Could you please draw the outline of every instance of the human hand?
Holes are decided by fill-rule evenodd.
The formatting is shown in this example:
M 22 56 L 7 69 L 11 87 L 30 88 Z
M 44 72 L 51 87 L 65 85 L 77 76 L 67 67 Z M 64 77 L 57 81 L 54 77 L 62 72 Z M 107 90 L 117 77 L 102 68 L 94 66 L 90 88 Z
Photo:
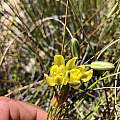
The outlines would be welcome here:
M 10 99 L 6 97 L 0 97 L 0 120 L 45 120 L 47 116 L 47 113 L 45 112 L 41 109 L 36 106 L 32 105 L 31 104 L 19 101 L 17 101 Z

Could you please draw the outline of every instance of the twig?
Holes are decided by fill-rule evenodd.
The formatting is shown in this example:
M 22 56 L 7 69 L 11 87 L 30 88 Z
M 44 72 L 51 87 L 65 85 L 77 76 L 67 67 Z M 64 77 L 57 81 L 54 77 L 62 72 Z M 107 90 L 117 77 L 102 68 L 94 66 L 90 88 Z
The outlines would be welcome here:
M 7 52 L 11 46 L 12 44 L 15 40 L 13 38 L 9 43 L 8 47 L 6 48 L 0 60 L 0 66 L 1 66 L 6 54 L 7 54 Z
M 19 91 L 20 91 L 30 88 L 35 87 L 33 86 L 38 85 L 42 82 L 40 80 L 39 82 L 35 82 L 29 85 L 27 85 L 23 87 L 16 89 L 13 91 L 12 91 L 5 95 L 7 97 Z

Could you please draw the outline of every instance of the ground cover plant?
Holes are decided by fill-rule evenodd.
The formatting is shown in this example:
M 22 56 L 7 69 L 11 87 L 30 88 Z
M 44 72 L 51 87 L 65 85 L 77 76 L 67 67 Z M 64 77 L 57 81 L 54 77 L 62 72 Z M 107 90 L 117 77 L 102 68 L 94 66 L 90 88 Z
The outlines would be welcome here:
M 119 21 L 120 17 L 120 5 L 119 0 L 1 0 L 0 3 L 0 75 L 0 95 L 2 95 L 21 100 L 30 102 L 41 107 L 48 112 L 48 118 L 50 117 L 54 120 L 62 119 L 64 118 L 72 120 L 92 120 L 96 119 L 105 120 L 113 119 L 117 120 L 120 119 L 119 96 L 120 92 L 119 87 L 120 83 L 119 81 L 120 43 L 120 25 Z

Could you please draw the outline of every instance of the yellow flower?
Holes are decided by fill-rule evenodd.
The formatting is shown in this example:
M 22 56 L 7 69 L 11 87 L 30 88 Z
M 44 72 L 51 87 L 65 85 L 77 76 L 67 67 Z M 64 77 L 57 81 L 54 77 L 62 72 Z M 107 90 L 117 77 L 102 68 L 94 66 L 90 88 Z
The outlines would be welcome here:
M 79 69 L 81 74 L 81 78 L 82 82 L 87 82 L 91 79 L 93 74 L 93 70 L 92 69 L 87 71 L 85 71 L 85 65 L 80 65 L 82 66 L 78 66 L 78 70 Z
M 65 65 L 65 61 L 63 56 L 61 55 L 55 55 L 54 58 L 54 65 L 59 65 L 57 66 L 64 65 Z
M 71 85 L 76 85 L 80 84 L 80 82 L 81 74 L 79 69 L 74 69 L 70 70 L 70 77 L 68 83 Z
M 66 73 L 65 61 L 63 56 L 59 55 L 55 55 L 54 60 L 54 64 L 55 65 L 51 66 L 50 71 L 50 75 L 48 75 L 50 76 L 46 75 L 47 82 L 50 86 L 61 85 L 65 85 L 64 82 L 64 77 Z
M 66 70 L 65 65 L 59 65 L 61 66 L 55 65 L 53 65 L 50 69 L 50 76 L 46 76 L 48 84 L 51 86 L 60 85 L 64 85 L 64 77 L 66 72 L 65 68 Z
M 72 86 L 73 87 L 80 85 L 81 81 L 84 82 L 86 82 L 90 80 L 92 76 L 93 72 L 93 70 L 92 69 L 88 71 L 85 71 L 85 65 L 77 66 L 75 66 L 75 63 L 77 59 L 77 57 L 74 57 L 67 62 L 65 66 L 65 61 L 63 56 L 61 55 L 55 55 L 54 58 L 54 64 L 55 65 L 51 66 L 50 71 L 50 75 L 48 75 L 50 76 L 46 75 L 47 82 L 50 86 L 61 85 L 66 85 L 68 84 Z
M 61 85 L 66 85 L 68 83 L 67 72 L 69 70 L 75 67 L 75 63 L 77 58 L 75 57 L 71 59 L 67 62 L 66 67 L 65 65 L 65 61 L 63 56 L 61 55 L 55 55 L 54 58 L 54 64 L 55 65 L 51 66 L 50 71 L 50 75 L 48 75 L 50 76 L 46 75 L 47 82 L 50 86 Z
M 73 88 L 77 88 L 80 86 L 81 80 L 83 82 L 87 82 L 88 81 L 92 78 L 93 70 L 92 69 L 88 71 L 85 71 L 85 65 L 80 65 L 82 66 L 79 66 L 76 68 L 70 70 L 70 77 L 68 82 L 70 86 L 71 85 Z
M 93 74 L 93 70 L 91 68 L 91 70 L 84 72 L 85 73 L 81 76 L 81 80 L 84 82 L 87 82 L 91 79 Z
M 72 59 L 68 60 L 68 62 L 66 64 L 66 68 L 67 70 L 71 70 L 71 69 L 75 68 L 75 63 L 77 59 L 77 57 L 73 57 Z

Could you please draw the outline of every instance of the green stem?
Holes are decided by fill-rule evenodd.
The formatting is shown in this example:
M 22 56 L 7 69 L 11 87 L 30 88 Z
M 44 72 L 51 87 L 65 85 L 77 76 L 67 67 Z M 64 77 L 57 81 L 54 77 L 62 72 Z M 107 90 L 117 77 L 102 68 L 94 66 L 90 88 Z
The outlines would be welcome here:
M 64 50 L 65 38 L 66 26 L 67 20 L 68 8 L 68 0 L 67 0 L 66 7 L 66 14 L 64 27 L 63 39 L 62 48 L 61 54 L 65 53 L 64 52 Z

